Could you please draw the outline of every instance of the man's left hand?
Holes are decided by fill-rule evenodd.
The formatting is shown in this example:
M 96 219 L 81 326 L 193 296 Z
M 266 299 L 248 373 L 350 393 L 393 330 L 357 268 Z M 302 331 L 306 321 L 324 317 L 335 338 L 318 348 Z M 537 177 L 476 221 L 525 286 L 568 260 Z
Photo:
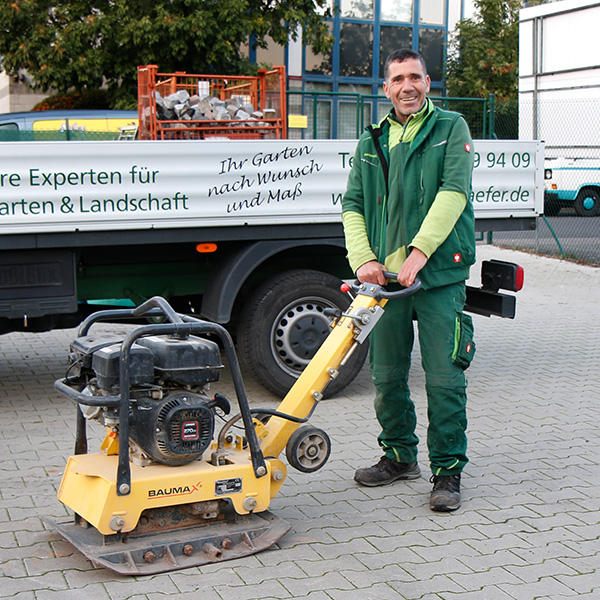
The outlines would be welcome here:
M 416 248 L 413 248 L 403 264 L 398 275 L 398 280 L 401 285 L 405 287 L 408 287 L 414 283 L 416 277 L 420 271 L 426 264 L 428 260 L 427 256 L 423 252 Z

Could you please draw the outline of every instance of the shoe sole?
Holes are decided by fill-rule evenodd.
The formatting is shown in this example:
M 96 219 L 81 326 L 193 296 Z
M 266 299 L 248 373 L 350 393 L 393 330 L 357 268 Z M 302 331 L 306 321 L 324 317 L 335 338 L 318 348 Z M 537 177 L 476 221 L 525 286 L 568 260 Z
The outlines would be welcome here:
M 439 506 L 434 506 L 430 505 L 430 509 L 435 512 L 452 512 L 459 509 L 461 505 L 460 506 L 460 502 L 458 505 L 454 505 L 448 506 L 449 505 Z
M 411 473 L 403 474 L 385 481 L 377 482 L 365 482 L 361 481 L 355 477 L 354 481 L 360 485 L 368 487 L 376 487 L 388 485 L 396 481 L 405 480 L 414 480 L 420 478 L 421 474 L 420 471 L 417 473 Z
M 436 505 L 430 501 L 430 510 L 437 512 L 452 512 L 460 508 L 461 504 L 460 497 L 455 503 L 449 504 L 450 503 Z

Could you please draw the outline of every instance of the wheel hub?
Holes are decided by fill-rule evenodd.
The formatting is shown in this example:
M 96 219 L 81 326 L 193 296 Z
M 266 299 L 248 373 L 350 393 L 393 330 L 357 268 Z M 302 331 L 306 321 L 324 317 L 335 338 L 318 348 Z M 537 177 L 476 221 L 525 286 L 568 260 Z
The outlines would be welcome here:
M 305 453 L 308 458 L 313 459 L 318 456 L 318 455 L 320 451 L 319 447 L 314 443 L 309 444 L 305 449 Z
M 591 196 L 587 196 L 583 201 L 583 207 L 587 210 L 591 210 L 593 209 L 595 205 L 595 201 L 594 197 Z
M 294 323 L 289 332 L 289 339 L 290 345 L 297 355 L 310 360 L 326 336 L 329 330 L 328 323 L 321 318 L 314 316 L 298 318 Z

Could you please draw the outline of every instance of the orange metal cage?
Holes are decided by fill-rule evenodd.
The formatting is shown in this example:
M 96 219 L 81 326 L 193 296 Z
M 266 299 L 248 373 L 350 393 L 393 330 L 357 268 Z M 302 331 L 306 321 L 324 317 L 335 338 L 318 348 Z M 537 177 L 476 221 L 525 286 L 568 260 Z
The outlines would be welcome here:
M 276 66 L 271 70 L 260 70 L 257 76 L 220 76 L 187 74 L 183 72 L 167 73 L 159 73 L 156 65 L 138 66 L 138 91 L 139 139 L 145 140 L 188 139 L 203 139 L 213 137 L 222 137 L 228 139 L 281 139 L 287 137 L 286 94 L 285 66 Z M 216 98 L 225 102 L 235 97 L 240 98 L 264 114 L 259 118 L 225 120 L 221 119 L 160 119 L 157 104 L 157 97 L 166 98 L 184 89 L 191 96 Z

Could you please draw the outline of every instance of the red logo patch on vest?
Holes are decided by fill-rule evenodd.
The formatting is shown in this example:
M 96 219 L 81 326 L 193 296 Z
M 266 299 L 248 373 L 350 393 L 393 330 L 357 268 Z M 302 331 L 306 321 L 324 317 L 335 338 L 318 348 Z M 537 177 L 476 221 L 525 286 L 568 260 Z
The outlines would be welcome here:
M 466 347 L 466 353 L 469 354 L 470 354 L 472 347 L 472 346 L 469 342 Z
M 458 263 L 462 262 L 462 256 L 460 253 L 456 253 L 453 255 L 453 259 L 454 263 Z
M 469 153 L 471 152 L 471 145 L 469 143 L 465 143 L 465 151 Z

